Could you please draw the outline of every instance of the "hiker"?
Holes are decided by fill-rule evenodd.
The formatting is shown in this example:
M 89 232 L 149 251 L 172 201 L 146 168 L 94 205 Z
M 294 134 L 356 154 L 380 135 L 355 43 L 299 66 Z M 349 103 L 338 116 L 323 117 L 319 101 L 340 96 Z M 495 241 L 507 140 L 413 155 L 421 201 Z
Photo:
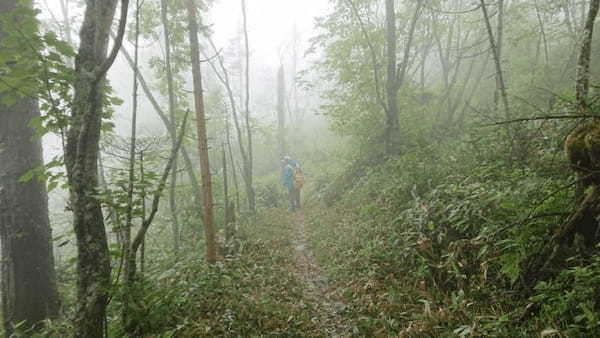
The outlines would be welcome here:
M 289 210 L 293 212 L 300 209 L 300 191 L 304 182 L 304 177 L 302 172 L 298 163 L 292 160 L 290 156 L 285 156 L 282 161 L 283 166 L 282 175 L 282 184 L 288 189 L 289 199 Z

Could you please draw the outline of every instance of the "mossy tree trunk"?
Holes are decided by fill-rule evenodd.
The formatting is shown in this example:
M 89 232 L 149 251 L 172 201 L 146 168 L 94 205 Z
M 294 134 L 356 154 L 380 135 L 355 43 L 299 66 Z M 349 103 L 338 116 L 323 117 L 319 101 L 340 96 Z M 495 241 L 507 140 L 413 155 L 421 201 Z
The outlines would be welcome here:
M 575 253 L 586 255 L 587 251 L 594 249 L 600 240 L 600 226 L 597 219 L 600 214 L 600 163 L 600 123 L 597 119 L 578 126 L 570 133 L 565 142 L 565 152 L 572 168 L 577 175 L 576 207 L 565 223 L 555 230 L 551 240 L 547 242 L 539 253 L 531 258 L 527 264 L 524 276 L 527 281 L 543 279 L 551 267 L 564 264 L 570 256 Z M 579 113 L 585 113 L 589 108 L 586 102 L 589 86 L 589 71 L 594 23 L 600 7 L 600 0 L 591 0 L 583 36 L 576 73 L 576 103 Z
M 121 15 L 117 37 L 110 55 L 108 51 L 109 36 L 117 6 L 118 0 L 87 0 L 83 23 L 80 32 L 80 44 L 75 62 L 74 96 L 65 152 L 65 161 L 70 192 L 70 207 L 73 213 L 73 224 L 77 241 L 78 261 L 77 265 L 78 279 L 78 308 L 74 324 L 74 336 L 79 337 L 103 337 L 107 302 L 110 285 L 110 260 L 101 204 L 96 197 L 98 186 L 98 161 L 100 134 L 105 101 L 106 73 L 113 63 L 123 39 L 129 0 L 121 0 Z

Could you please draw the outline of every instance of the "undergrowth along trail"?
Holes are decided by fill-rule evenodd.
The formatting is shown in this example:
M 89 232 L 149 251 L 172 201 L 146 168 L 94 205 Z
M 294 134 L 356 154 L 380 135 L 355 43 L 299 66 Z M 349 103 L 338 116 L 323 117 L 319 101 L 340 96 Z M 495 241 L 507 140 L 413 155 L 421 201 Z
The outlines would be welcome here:
M 259 337 L 266 336 L 289 337 L 350 337 L 358 334 L 354 320 L 350 320 L 352 308 L 341 299 L 343 291 L 324 274 L 324 269 L 316 263 L 315 253 L 309 243 L 314 243 L 313 232 L 309 232 L 302 213 L 292 214 L 280 209 L 265 209 L 261 215 L 251 223 L 241 225 L 237 236 L 237 250 L 211 270 L 192 270 L 189 276 L 179 275 L 177 280 L 193 280 L 194 290 L 178 307 L 186 310 L 177 321 L 186 323 L 172 332 L 174 337 L 218 336 L 231 337 Z M 190 287 L 182 285 L 183 290 Z

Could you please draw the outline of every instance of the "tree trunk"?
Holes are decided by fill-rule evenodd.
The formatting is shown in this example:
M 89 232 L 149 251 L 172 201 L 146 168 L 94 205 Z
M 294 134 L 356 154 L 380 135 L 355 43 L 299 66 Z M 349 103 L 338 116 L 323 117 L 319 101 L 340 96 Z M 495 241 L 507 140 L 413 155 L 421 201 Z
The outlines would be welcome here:
M 246 1 L 242 0 L 243 32 L 244 36 L 245 56 L 245 121 L 247 145 L 248 152 L 247 155 L 247 160 L 244 166 L 244 180 L 246 187 L 249 211 L 252 215 L 256 213 L 255 192 L 253 186 L 253 147 L 252 134 L 250 120 L 250 108 L 249 110 L 250 92 L 249 62 L 250 56 L 249 43 L 247 25 Z
M 504 118 L 508 121 L 511 117 L 508 98 L 501 64 L 500 53 L 498 42 L 500 40 L 495 40 L 492 30 L 486 5 L 484 0 L 480 0 L 481 7 L 487 32 L 495 67 L 496 88 L 495 95 L 496 98 L 499 91 L 504 113 Z M 507 126 L 506 130 L 508 139 L 510 140 L 510 147 L 507 160 L 510 167 L 512 167 L 516 151 L 519 158 L 525 155 L 524 144 L 516 139 L 521 136 L 516 127 Z M 502 30 L 501 24 L 499 24 L 499 35 Z M 501 0 L 499 4 L 503 6 L 503 2 Z M 499 18 L 499 22 L 501 22 L 501 18 Z M 502 6 L 499 10 L 503 9 Z
M 227 92 L 232 112 L 235 129 L 237 134 L 238 144 L 242 161 L 241 172 L 242 170 L 242 176 L 245 186 L 248 199 L 250 201 L 251 196 L 254 196 L 254 191 L 252 185 L 252 175 L 247 175 L 248 169 L 250 166 L 250 151 L 247 152 L 243 142 L 243 138 L 242 127 L 239 120 L 235 99 L 227 71 L 224 65 L 222 57 L 218 57 L 219 67 L 224 74 L 219 73 L 214 63 L 209 60 L 208 62 L 218 79 L 224 86 Z M 217 48 L 209 37 L 209 42 L 213 50 L 218 54 Z M 229 146 L 230 154 L 232 154 L 230 143 Z M 232 157 L 232 167 L 234 166 L 235 164 Z M 235 182 L 237 187 L 237 179 L 233 182 Z M 237 200 L 238 206 L 239 209 L 239 200 Z M 233 168 L 233 172 L 235 173 L 235 169 Z
M 222 144 L 221 148 L 222 156 L 223 180 L 224 204 L 224 212 L 225 234 L 225 238 L 228 245 L 234 234 L 231 225 L 231 220 L 233 216 L 231 213 L 235 211 L 230 208 L 229 185 L 228 176 L 227 157 L 225 144 Z
M 497 31 L 496 44 L 496 50 L 495 52 L 500 63 L 502 62 L 503 41 L 504 25 L 504 0 L 498 0 L 497 9 L 497 26 L 496 33 Z M 501 81 L 501 77 L 496 75 L 496 90 L 495 94 L 494 101 L 497 107 L 498 101 L 498 97 L 504 95 L 502 89 L 504 85 Z
M 176 106 L 176 100 L 173 83 L 173 74 L 171 62 L 171 55 L 170 38 L 168 16 L 168 11 L 167 0 L 161 0 L 161 19 L 163 28 L 165 45 L 165 66 L 167 78 L 167 87 L 169 107 L 169 116 L 171 123 L 170 127 L 171 131 L 172 148 L 176 146 L 177 139 L 176 130 L 176 118 L 175 114 Z M 173 170 L 172 169 L 169 191 L 169 203 L 172 221 L 172 229 L 174 241 L 174 249 L 177 254 L 180 248 L 180 231 L 179 220 L 177 215 L 176 196 L 177 170 L 177 159 L 175 159 Z
M 418 0 L 410 25 L 406 43 L 404 50 L 403 57 L 401 63 L 398 68 L 398 71 L 396 83 L 396 95 L 404 83 L 409 66 L 410 60 L 410 54 L 418 20 L 420 16 L 423 2 L 423 0 Z M 447 49 L 451 49 L 449 45 Z M 451 41 L 451 38 L 448 39 Z
M 576 104 L 579 112 L 584 113 L 587 108 L 586 98 L 589 90 L 589 74 L 592 39 L 594 27 L 594 23 L 597 16 L 600 5 L 600 0 L 592 0 L 590 6 L 587 19 L 585 24 L 580 52 L 576 70 Z
M 385 155 L 392 156 L 398 153 L 399 147 L 399 124 L 397 98 L 398 86 L 398 81 L 396 69 L 397 65 L 396 49 L 397 41 L 395 5 L 395 0 L 386 0 L 386 55 L 387 65 L 386 84 L 387 102 L 385 132 L 384 136 L 385 142 Z
M 45 183 L 34 178 L 27 182 L 20 182 L 20 177 L 30 170 L 43 165 L 42 146 L 41 141 L 29 124 L 32 119 L 40 116 L 37 99 L 21 97 L 11 106 L 4 105 L 0 95 L 0 234 L 2 258 L 1 267 L 2 309 L 5 337 L 11 336 L 13 326 L 25 320 L 22 328 L 27 329 L 33 327 L 41 321 L 58 315 L 59 305 L 54 265 L 51 230 L 48 213 L 48 203 Z M 0 15 L 16 8 L 18 0 L 0 2 Z M 0 30 L 0 39 L 4 38 L 5 33 Z
M 143 187 L 141 191 L 143 202 L 142 223 L 131 243 L 127 258 L 125 257 L 128 261 L 126 264 L 130 266 L 124 277 L 125 283 L 129 287 L 135 283 L 137 271 L 136 259 L 138 250 L 144 245 L 147 232 L 153 221 L 158 211 L 159 203 L 171 170 L 172 170 L 176 155 L 181 147 L 185 135 L 185 131 L 188 115 L 186 112 L 176 143 L 176 147 L 171 149 L 171 152 L 159 181 L 156 189 L 153 193 L 152 204 L 150 212 L 148 216 L 145 216 L 146 212 L 145 200 L 146 192 Z M 140 163 L 140 174 L 143 178 L 144 173 L 143 164 L 143 156 L 141 156 Z
M 173 139 L 177 139 L 176 135 L 174 135 L 171 127 L 171 121 L 154 96 L 142 73 L 138 69 L 137 74 L 139 82 L 144 93 L 147 98 L 163 123 L 169 135 Z M 186 172 L 191 183 L 194 196 L 194 201 L 198 204 L 202 203 L 200 187 L 198 180 L 194 171 L 194 167 L 188 153 L 187 149 L 183 146 L 181 148 L 181 153 L 184 161 Z M 122 47 L 121 52 L 127 61 L 131 69 L 135 69 L 134 60 L 129 54 L 126 48 Z M 199 218 L 201 215 L 199 212 L 198 214 Z M 197 229 L 201 228 L 200 224 Z
M 74 46 L 72 36 L 71 20 L 69 12 L 69 0 L 60 0 L 60 2 L 63 18 L 63 22 L 64 28 L 63 26 L 64 35 L 63 37 L 70 46 Z M 67 58 L 67 63 L 70 67 L 74 66 L 72 58 Z
M 203 207 L 206 250 L 206 259 L 209 264 L 217 263 L 215 231 L 213 221 L 213 207 L 212 186 L 209 159 L 204 102 L 201 70 L 200 65 L 200 47 L 198 39 L 198 26 L 195 0 L 187 0 L 186 4 L 188 15 L 188 27 L 190 44 L 194 94 L 194 99 L 196 112 L 197 132 L 201 171 L 203 192 Z
M 146 200 L 147 192 L 143 184 L 140 189 L 140 196 L 142 200 L 142 209 L 141 216 L 142 224 L 146 220 L 147 214 Z M 144 236 L 140 248 L 140 274 L 143 276 L 145 269 L 145 247 L 146 241 Z M 145 180 L 144 159 L 144 153 L 142 150 L 140 153 L 139 168 L 140 166 L 140 179 L 142 182 Z
M 408 35 L 401 64 L 397 66 L 397 59 L 396 55 L 397 47 L 396 17 L 395 10 L 395 0 L 386 0 L 386 55 L 387 63 L 386 86 L 387 102 L 385 132 L 384 131 L 385 152 L 386 156 L 393 156 L 398 154 L 400 150 L 400 138 L 399 115 L 398 102 L 397 98 L 398 92 L 405 79 L 408 68 L 411 48 L 417 23 L 419 18 L 422 6 L 422 0 L 419 0 L 410 24 Z
M 284 69 L 281 65 L 278 71 L 277 94 L 277 106 L 278 128 L 278 144 L 279 158 L 283 159 L 287 152 L 285 136 L 285 86 Z
M 494 38 L 492 30 L 486 5 L 484 0 L 480 0 L 482 10 L 490 44 L 492 54 L 494 61 L 496 72 L 496 79 L 501 95 L 505 116 L 506 120 L 510 118 L 510 113 L 505 83 L 501 66 L 501 61 L 498 47 L 497 42 Z
M 240 205 L 240 197 L 238 180 L 235 160 L 234 159 L 231 143 L 230 128 L 229 119 L 226 119 L 226 140 L 228 153 L 231 165 L 231 173 L 234 185 L 236 197 L 236 205 Z
M 70 204 L 73 214 L 73 224 L 77 240 L 78 258 L 78 309 L 74 324 L 74 336 L 79 337 L 103 337 L 106 309 L 110 284 L 110 259 L 100 200 L 95 197 L 98 186 L 98 160 L 100 133 L 104 103 L 104 90 L 106 73 L 113 63 L 123 39 L 128 5 L 128 0 L 122 0 L 121 16 L 117 38 L 111 53 L 107 56 L 109 37 L 113 19 L 116 10 L 117 0 L 88 0 L 80 33 L 80 44 L 75 63 L 74 86 L 74 94 L 65 155 L 65 161 L 70 192 Z
M 135 336 L 136 330 L 139 326 L 135 316 L 131 316 L 131 312 L 134 307 L 131 305 L 136 301 L 132 296 L 132 292 L 134 281 L 133 277 L 135 273 L 135 253 L 131 253 L 131 237 L 133 221 L 134 195 L 136 152 L 137 131 L 138 89 L 138 79 L 137 75 L 139 60 L 139 29 L 140 9 L 139 0 L 136 0 L 134 52 L 133 88 L 132 92 L 132 115 L 130 145 L 129 162 L 129 177 L 127 205 L 125 226 L 123 230 L 124 236 L 122 255 L 124 256 L 124 268 L 125 282 L 124 280 L 125 291 L 123 295 L 122 324 L 126 333 L 131 336 Z M 133 262 L 130 260 L 133 256 Z
M 534 0 L 534 3 L 537 17 L 540 29 L 540 32 L 544 48 L 545 62 L 545 66 L 548 67 L 549 63 L 549 50 L 545 27 L 544 25 L 544 21 L 541 15 L 539 7 L 538 0 Z
M 372 65 L 373 73 L 375 95 L 378 103 L 382 106 L 383 111 L 387 113 L 388 108 L 381 93 L 380 84 L 380 78 L 379 71 L 380 65 L 377 56 L 377 52 L 373 44 L 373 41 L 367 30 L 358 10 L 353 0 L 347 0 L 350 6 L 351 11 L 356 19 L 359 25 L 362 34 L 369 51 Z

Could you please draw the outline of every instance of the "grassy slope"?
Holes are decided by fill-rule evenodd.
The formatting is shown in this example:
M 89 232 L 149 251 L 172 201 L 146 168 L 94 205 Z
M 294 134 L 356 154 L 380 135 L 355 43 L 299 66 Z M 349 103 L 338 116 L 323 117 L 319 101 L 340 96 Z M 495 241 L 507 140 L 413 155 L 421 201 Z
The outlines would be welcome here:
M 597 263 L 564 269 L 559 276 L 535 286 L 531 298 L 524 295 L 515 282 L 528 255 L 533 255 L 555 226 L 563 221 L 563 216 L 526 218 L 538 214 L 561 215 L 570 208 L 570 191 L 562 188 L 566 183 L 564 179 L 544 176 L 528 171 L 503 171 L 475 163 L 472 170 L 455 170 L 430 176 L 424 188 L 414 194 L 403 193 L 428 172 L 383 169 L 384 175 L 374 174 L 364 179 L 340 201 L 329 208 L 320 202 L 313 202 L 306 207 L 307 224 L 312 234 L 312 246 L 320 263 L 343 290 L 351 309 L 348 315 L 354 317 L 362 336 L 428 336 L 432 337 L 469 336 L 525 337 L 538 335 L 542 332 L 572 336 L 587 336 L 599 333 L 600 315 L 590 310 L 599 307 L 592 294 L 599 291 L 598 286 L 592 288 L 593 275 L 599 272 Z M 461 176 L 453 173 L 481 173 Z

